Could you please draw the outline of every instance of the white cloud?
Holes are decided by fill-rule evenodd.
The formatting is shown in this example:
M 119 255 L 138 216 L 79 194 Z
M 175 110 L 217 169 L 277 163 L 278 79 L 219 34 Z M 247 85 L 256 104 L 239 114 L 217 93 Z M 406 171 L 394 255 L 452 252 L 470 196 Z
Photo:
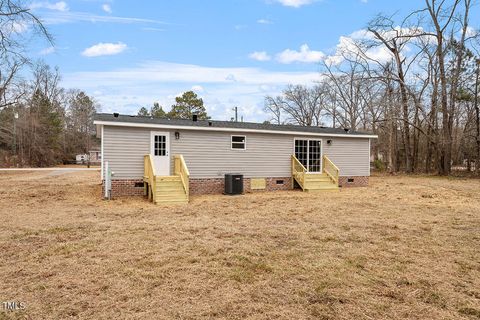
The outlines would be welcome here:
M 192 85 L 201 85 L 207 83 L 222 84 L 226 84 L 230 85 L 234 82 L 256 86 L 264 84 L 307 84 L 319 79 L 320 75 L 316 72 L 280 72 L 268 71 L 257 68 L 235 67 L 226 68 L 216 67 L 208 67 L 195 65 L 171 63 L 159 61 L 149 61 L 141 64 L 134 68 L 114 70 L 115 71 L 95 72 L 81 72 L 75 73 L 75 77 L 80 80 L 84 80 L 86 85 L 93 85 L 97 86 L 103 83 L 108 83 L 112 84 L 119 83 L 146 83 L 150 82 L 155 83 L 192 83 L 189 87 Z
M 258 52 L 254 52 L 250 54 L 249 53 L 249 58 L 259 61 L 267 61 L 271 60 L 271 58 L 265 51 L 262 51 Z
M 12 21 L 10 27 L 11 27 L 11 31 L 15 33 L 21 33 L 26 32 L 29 28 L 28 24 L 24 22 L 22 22 Z M 8 29 L 8 22 L 3 26 L 7 29 Z
M 307 44 L 304 44 L 300 47 L 300 51 L 293 50 L 287 49 L 281 52 L 276 55 L 276 60 L 281 63 L 285 64 L 289 64 L 294 62 L 313 63 L 319 62 L 325 58 L 325 54 L 323 52 L 319 51 L 310 50 L 309 46 Z
M 247 25 L 236 25 L 235 24 L 234 29 L 238 31 L 239 30 L 246 29 L 247 27 Z
M 200 85 L 195 85 L 190 88 L 195 92 L 199 93 L 204 92 L 204 88 Z
M 235 82 L 237 81 L 235 75 L 233 74 L 228 74 L 224 79 L 227 81 L 231 82 Z
M 285 6 L 293 7 L 298 8 L 304 5 L 307 5 L 312 3 L 316 0 L 277 0 L 277 2 L 278 2 Z
M 56 12 L 50 12 L 42 13 L 42 20 L 47 24 L 59 24 L 75 22 L 85 22 L 96 23 L 100 22 L 111 23 L 117 23 L 128 24 L 139 23 L 146 24 L 144 23 L 153 24 L 167 24 L 169 23 L 157 20 L 139 18 L 127 17 L 121 17 L 105 15 L 95 15 L 90 13 L 82 12 L 73 12 L 69 11 L 63 12 L 58 11 Z
M 478 34 L 478 30 L 475 29 L 469 26 L 467 26 L 466 35 L 466 37 L 474 37 Z
M 321 79 L 319 72 L 280 72 L 270 71 L 259 68 L 231 67 L 211 67 L 155 61 L 148 61 L 132 67 L 107 71 L 66 73 L 63 78 L 63 83 L 66 88 L 81 88 L 92 94 L 101 92 L 101 95 L 94 95 L 102 106 L 104 112 L 116 112 L 136 114 L 140 105 L 151 105 L 155 101 L 166 107 L 172 105 L 177 94 L 192 89 L 196 86 L 209 89 L 200 93 L 204 101 L 208 112 L 214 119 L 227 120 L 232 117 L 232 107 L 237 106 L 241 108 L 245 121 L 263 121 L 269 118 L 263 111 L 264 95 L 277 95 L 288 84 L 302 84 L 309 85 Z M 129 98 L 125 100 L 121 97 L 137 97 L 136 101 Z
M 361 0 L 362 3 L 368 3 L 368 0 Z
M 374 37 L 374 34 L 365 29 L 361 29 L 353 32 L 349 35 L 340 37 L 334 53 L 326 58 L 325 63 L 333 65 L 339 65 L 346 59 L 355 59 L 356 56 L 359 55 L 366 59 L 374 60 L 380 63 L 384 63 L 390 61 L 393 57 L 392 53 Z M 380 33 L 387 41 L 391 41 L 399 35 L 417 35 L 425 41 L 435 41 L 434 37 L 421 35 L 424 29 L 419 28 L 402 28 L 398 26 L 391 30 L 379 31 Z M 414 49 L 407 44 L 403 49 L 403 53 L 407 53 Z M 373 42 L 378 43 L 378 46 L 365 46 L 365 40 L 369 44 Z
M 107 13 L 111 14 L 112 13 L 112 9 L 110 5 L 108 4 L 103 4 L 102 6 L 102 10 L 106 12 Z
M 55 52 L 55 47 L 51 46 L 46 48 L 45 48 L 40 51 L 39 54 L 42 55 L 47 55 L 51 54 Z
M 85 49 L 82 53 L 82 55 L 88 57 L 92 57 L 110 55 L 115 55 L 120 53 L 127 49 L 127 45 L 121 42 L 117 42 L 119 43 L 99 43 L 90 47 Z
M 267 24 L 265 25 L 269 24 L 273 24 L 273 22 L 271 20 L 267 19 L 260 19 L 256 21 L 258 22 L 256 23 L 263 24 Z
M 61 1 L 53 3 L 47 1 L 45 2 L 33 2 L 30 6 L 31 9 L 46 9 L 58 11 L 63 12 L 65 12 L 69 10 L 67 3 L 63 1 Z
M 147 31 L 160 32 L 165 31 L 165 29 L 159 28 L 149 27 L 145 27 L 143 28 L 142 29 L 142 30 Z

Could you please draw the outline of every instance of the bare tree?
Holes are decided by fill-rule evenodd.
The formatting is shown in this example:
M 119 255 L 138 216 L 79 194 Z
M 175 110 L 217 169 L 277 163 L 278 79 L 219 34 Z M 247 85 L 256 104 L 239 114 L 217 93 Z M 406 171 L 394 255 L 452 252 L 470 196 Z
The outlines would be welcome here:
M 0 110 L 17 102 L 23 96 L 23 92 L 14 89 L 16 84 L 16 79 L 21 68 L 30 62 L 27 52 L 28 45 L 32 37 L 45 39 L 49 44 L 53 44 L 53 39 L 39 18 L 33 14 L 24 1 L 4 0 L 0 0 Z
M 321 124 L 321 114 L 323 109 L 322 102 L 326 95 L 322 87 L 316 86 L 309 88 L 305 86 L 299 85 L 294 86 L 290 85 L 283 91 L 281 96 L 273 97 L 267 96 L 265 99 L 265 110 L 273 115 L 274 119 L 277 123 L 280 123 L 281 115 L 285 115 L 285 122 L 297 124 L 305 126 L 317 126 Z

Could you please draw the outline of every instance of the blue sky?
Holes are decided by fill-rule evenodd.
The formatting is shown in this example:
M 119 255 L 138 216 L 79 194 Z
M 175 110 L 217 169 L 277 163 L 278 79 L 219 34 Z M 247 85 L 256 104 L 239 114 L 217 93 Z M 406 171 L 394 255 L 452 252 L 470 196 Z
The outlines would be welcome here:
M 380 12 L 391 14 L 397 12 L 401 15 L 423 4 L 420 0 L 391 1 L 387 0 L 298 0 L 178 0 L 138 1 L 116 0 L 105 1 L 89 0 L 65 0 L 61 1 L 38 1 L 32 3 L 32 9 L 44 20 L 55 39 L 55 47 L 51 48 L 44 43 L 35 44 L 34 55 L 52 65 L 58 65 L 63 75 L 63 86 L 84 89 L 100 103 L 104 112 L 117 112 L 135 114 L 141 106 L 151 106 L 156 100 L 168 110 L 175 97 L 184 91 L 193 89 L 204 99 L 207 110 L 214 119 L 229 119 L 233 116 L 232 106 L 238 106 L 246 121 L 262 121 L 269 118 L 263 111 L 264 96 L 278 94 L 288 83 L 311 84 L 319 77 L 319 61 L 335 51 L 341 37 L 350 35 L 366 26 L 367 22 Z

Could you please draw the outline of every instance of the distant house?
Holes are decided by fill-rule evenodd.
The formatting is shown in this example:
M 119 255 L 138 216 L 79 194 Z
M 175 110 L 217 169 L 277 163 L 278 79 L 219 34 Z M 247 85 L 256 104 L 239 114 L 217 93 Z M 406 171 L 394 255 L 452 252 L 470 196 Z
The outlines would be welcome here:
M 99 150 L 90 150 L 89 153 L 89 157 L 90 163 L 95 164 L 100 164 L 101 162 L 101 151 Z
M 88 163 L 93 164 L 97 164 L 97 165 L 101 164 L 101 151 L 99 150 L 92 150 L 87 154 L 80 154 L 76 155 L 76 164 L 86 164 Z
M 219 194 L 224 192 L 224 175 L 228 173 L 238 173 L 243 175 L 243 189 L 247 192 L 259 190 L 287 190 L 296 187 L 306 191 L 336 190 L 340 187 L 353 186 L 367 186 L 370 174 L 370 140 L 378 137 L 371 134 L 344 129 L 220 121 L 198 120 L 163 119 L 113 114 L 96 114 L 94 122 L 101 141 L 102 181 L 106 176 L 106 164 L 112 173 L 111 192 L 114 197 L 126 195 L 147 195 L 156 203 L 187 202 L 190 194 Z
M 79 154 L 77 155 L 76 156 L 76 164 L 86 164 L 88 160 L 88 155 L 86 154 Z

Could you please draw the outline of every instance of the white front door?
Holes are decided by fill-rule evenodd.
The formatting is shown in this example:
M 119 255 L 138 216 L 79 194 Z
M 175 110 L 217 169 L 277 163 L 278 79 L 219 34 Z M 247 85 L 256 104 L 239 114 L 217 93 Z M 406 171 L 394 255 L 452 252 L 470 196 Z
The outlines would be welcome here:
M 151 131 L 151 155 L 152 155 L 155 168 L 155 174 L 161 176 L 170 176 L 170 151 L 169 136 L 170 136 L 168 132 L 155 132 Z

